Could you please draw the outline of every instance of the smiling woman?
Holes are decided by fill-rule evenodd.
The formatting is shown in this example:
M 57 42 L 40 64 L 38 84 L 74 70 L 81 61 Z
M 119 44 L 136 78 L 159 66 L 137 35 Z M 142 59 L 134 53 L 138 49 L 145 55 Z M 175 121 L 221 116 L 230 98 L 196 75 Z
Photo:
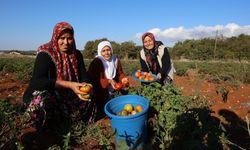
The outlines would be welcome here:
M 79 89 L 89 83 L 86 71 L 85 66 L 82 55 L 80 51 L 76 49 L 74 37 L 74 32 L 73 27 L 69 24 L 65 22 L 59 22 L 54 28 L 52 37 L 50 42 L 43 45 L 38 48 L 38 53 L 36 58 L 32 77 L 28 87 L 24 94 L 23 99 L 25 106 L 30 106 L 39 96 L 41 100 L 38 102 L 45 104 L 44 110 L 38 111 L 39 112 L 43 112 L 43 114 L 38 115 L 37 112 L 31 112 L 31 116 L 38 116 L 33 121 L 35 126 L 40 129 L 45 123 L 56 120 L 63 121 L 67 120 L 74 123 L 74 122 L 83 121 L 89 123 L 94 120 L 95 112 L 95 106 L 94 101 L 83 101 L 81 94 L 87 94 L 83 92 Z M 56 116 L 57 119 L 55 119 L 55 112 L 59 112 L 60 116 Z M 34 93 L 43 93 L 43 95 L 38 94 L 34 95 Z M 37 120 L 41 120 L 38 123 Z
M 97 119 L 99 119 L 105 116 L 104 110 L 104 106 L 108 100 L 112 98 L 113 93 L 118 90 L 121 90 L 123 86 L 121 85 L 123 80 L 123 84 L 124 83 L 126 83 L 124 81 L 127 80 L 123 72 L 122 66 L 120 61 L 117 57 L 113 55 L 113 50 L 110 42 L 108 41 L 103 41 L 98 44 L 98 54 L 90 64 L 88 70 L 88 74 L 95 89 L 96 93 L 96 98 L 95 100 L 97 104 Z M 129 85 L 127 81 L 125 86 Z

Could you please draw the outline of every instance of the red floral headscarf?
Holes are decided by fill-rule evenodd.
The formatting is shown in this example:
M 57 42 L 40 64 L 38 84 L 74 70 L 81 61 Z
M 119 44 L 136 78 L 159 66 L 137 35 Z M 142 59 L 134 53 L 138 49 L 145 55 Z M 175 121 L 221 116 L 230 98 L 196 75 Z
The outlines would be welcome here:
M 74 32 L 73 28 L 69 23 L 65 22 L 60 22 L 55 25 L 52 36 L 51 41 L 43 45 L 38 48 L 38 53 L 41 52 L 45 52 L 49 54 L 52 58 L 56 66 L 57 74 L 57 79 L 71 81 L 75 79 L 78 81 L 79 81 L 78 76 L 78 69 L 76 55 L 76 51 L 75 40 L 74 40 L 72 49 L 69 50 L 65 52 L 60 51 L 58 44 L 58 39 L 62 32 L 63 31 L 66 29 L 71 31 L 73 35 L 73 39 L 74 37 Z

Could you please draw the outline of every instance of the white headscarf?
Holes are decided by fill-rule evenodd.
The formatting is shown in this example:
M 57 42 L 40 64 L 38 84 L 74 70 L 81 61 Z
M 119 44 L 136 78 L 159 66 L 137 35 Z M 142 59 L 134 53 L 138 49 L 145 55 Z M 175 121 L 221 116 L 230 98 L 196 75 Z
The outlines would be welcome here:
M 102 61 L 107 79 L 113 79 L 115 77 L 116 73 L 116 57 L 114 56 L 111 57 L 110 60 L 106 61 L 101 54 L 102 49 L 106 46 L 109 46 L 113 54 L 113 50 L 110 42 L 108 41 L 103 41 L 99 43 L 98 46 L 98 55 L 95 57 L 97 57 Z

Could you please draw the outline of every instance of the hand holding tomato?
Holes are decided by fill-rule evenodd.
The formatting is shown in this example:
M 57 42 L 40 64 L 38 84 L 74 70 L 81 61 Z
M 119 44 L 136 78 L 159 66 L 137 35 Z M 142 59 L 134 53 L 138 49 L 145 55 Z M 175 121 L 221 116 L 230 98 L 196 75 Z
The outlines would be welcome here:
M 121 90 L 123 88 L 123 84 L 121 83 L 115 83 L 114 85 L 114 89 L 117 90 Z
M 161 73 L 158 73 L 157 76 L 158 79 L 161 79 L 162 78 Z
M 81 88 L 80 86 L 80 91 L 86 94 L 90 93 L 92 90 L 93 86 L 90 84 L 84 84 Z
M 85 101 L 90 101 L 91 96 L 93 87 L 91 84 L 85 84 L 81 87 L 80 88 L 79 90 L 84 94 L 80 94 L 78 95 L 80 99 L 84 100 Z

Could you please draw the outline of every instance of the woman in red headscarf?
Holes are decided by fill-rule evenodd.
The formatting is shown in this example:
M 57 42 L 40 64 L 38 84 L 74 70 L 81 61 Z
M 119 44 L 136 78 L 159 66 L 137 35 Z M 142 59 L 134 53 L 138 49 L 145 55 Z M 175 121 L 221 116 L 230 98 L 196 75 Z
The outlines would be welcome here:
M 159 82 L 163 85 L 171 83 L 173 79 L 173 75 L 175 71 L 173 64 L 170 58 L 170 56 L 168 50 L 163 44 L 161 41 L 156 41 L 154 36 L 152 33 L 148 32 L 147 32 L 143 34 L 142 39 L 143 44 L 143 48 L 140 52 L 140 59 L 141 67 L 142 71 L 146 72 L 150 72 L 157 75 L 157 76 L 160 80 Z
M 25 92 L 23 96 L 23 100 L 24 104 L 28 107 L 28 111 L 30 112 L 33 123 L 33 125 L 39 128 L 43 126 L 47 119 L 59 119 L 58 115 L 62 117 L 62 120 L 68 119 L 72 122 L 82 120 L 88 123 L 94 121 L 95 111 L 96 111 L 94 102 L 82 100 L 80 95 L 84 93 L 79 90 L 81 86 L 83 86 L 89 82 L 86 71 L 85 66 L 82 55 L 80 51 L 76 49 L 75 41 L 74 36 L 74 31 L 71 25 L 65 22 L 60 22 L 55 25 L 51 41 L 39 47 L 35 63 L 32 77 L 28 87 Z

